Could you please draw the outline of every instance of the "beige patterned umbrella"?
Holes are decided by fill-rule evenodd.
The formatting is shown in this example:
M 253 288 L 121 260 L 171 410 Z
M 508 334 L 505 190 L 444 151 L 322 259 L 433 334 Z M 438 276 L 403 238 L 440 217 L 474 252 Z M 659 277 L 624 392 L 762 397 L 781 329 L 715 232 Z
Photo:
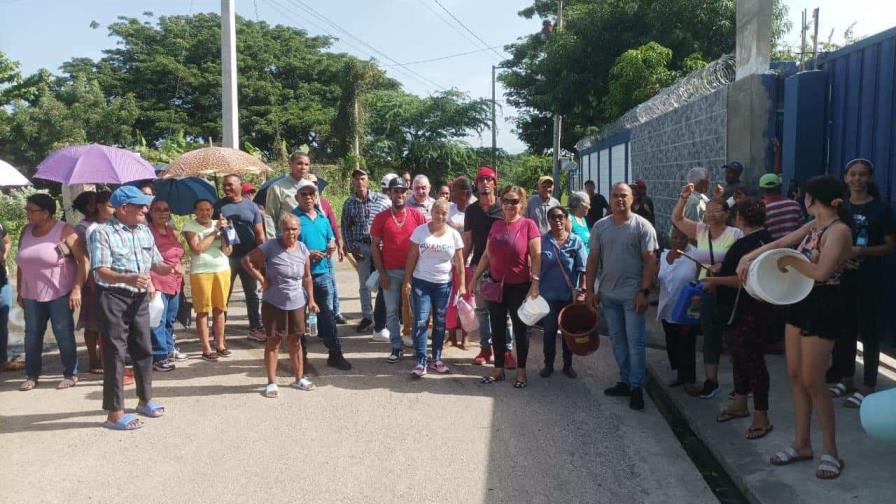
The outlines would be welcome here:
M 232 174 L 243 175 L 249 173 L 260 173 L 272 170 L 260 160 L 242 151 L 236 149 L 223 147 L 207 147 L 188 152 L 180 156 L 169 165 L 165 178 L 200 177 L 210 175 L 223 175 Z

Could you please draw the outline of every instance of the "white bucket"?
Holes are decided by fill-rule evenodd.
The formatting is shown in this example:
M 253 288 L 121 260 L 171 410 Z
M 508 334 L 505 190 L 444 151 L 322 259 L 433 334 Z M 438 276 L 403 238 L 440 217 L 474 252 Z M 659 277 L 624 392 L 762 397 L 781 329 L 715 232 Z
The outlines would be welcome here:
M 150 327 L 155 328 L 161 324 L 164 308 L 164 303 L 162 299 L 162 293 L 156 292 L 149 305 Z
M 861 424 L 868 436 L 877 441 L 896 443 L 896 389 L 891 389 L 880 392 L 868 395 L 862 402 L 860 412 Z
M 804 261 L 809 262 L 805 256 L 792 249 L 776 249 L 765 252 L 752 262 L 749 268 L 745 288 L 752 297 L 776 305 L 788 305 L 796 303 L 808 296 L 814 285 L 814 280 L 801 274 L 792 268 L 785 273 L 778 268 L 778 260 L 785 256 L 792 256 Z
M 550 312 L 550 308 L 547 302 L 543 297 L 539 296 L 533 299 L 527 296 L 526 298 L 518 310 L 518 314 L 522 322 L 529 326 L 533 326 L 536 324 Z

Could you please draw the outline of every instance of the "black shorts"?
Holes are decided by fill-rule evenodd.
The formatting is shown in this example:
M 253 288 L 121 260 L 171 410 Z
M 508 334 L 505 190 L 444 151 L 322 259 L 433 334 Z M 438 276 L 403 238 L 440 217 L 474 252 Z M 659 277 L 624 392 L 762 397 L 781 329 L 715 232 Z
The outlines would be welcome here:
M 304 307 L 293 310 L 284 310 L 263 300 L 261 308 L 261 314 L 267 337 L 272 337 L 276 335 L 282 336 L 302 336 L 306 331 Z
M 836 340 L 841 336 L 841 312 L 843 303 L 839 285 L 816 285 L 805 299 L 787 307 L 786 316 L 786 323 L 800 329 L 800 334 L 804 336 L 817 336 L 823 339 Z

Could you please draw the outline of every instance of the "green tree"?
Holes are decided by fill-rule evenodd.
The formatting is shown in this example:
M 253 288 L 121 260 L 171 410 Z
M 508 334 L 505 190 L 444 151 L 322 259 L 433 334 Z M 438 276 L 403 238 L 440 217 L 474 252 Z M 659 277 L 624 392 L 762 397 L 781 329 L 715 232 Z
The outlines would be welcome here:
M 640 47 L 626 51 L 617 59 L 610 71 L 610 78 L 607 95 L 603 98 L 603 106 L 607 117 L 619 117 L 634 106 L 645 101 L 653 96 L 663 88 L 669 86 L 679 77 L 679 72 L 667 68 L 672 58 L 672 51 L 653 41 Z

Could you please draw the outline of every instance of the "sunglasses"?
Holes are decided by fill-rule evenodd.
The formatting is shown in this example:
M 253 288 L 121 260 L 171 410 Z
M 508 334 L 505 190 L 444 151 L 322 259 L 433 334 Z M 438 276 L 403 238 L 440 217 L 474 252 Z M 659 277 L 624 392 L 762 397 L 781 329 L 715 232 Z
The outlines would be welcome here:
M 521 199 L 510 199 L 502 198 L 502 204 L 505 205 L 515 205 L 519 204 L 520 200 Z
M 553 220 L 561 221 L 565 219 L 565 214 L 560 213 L 556 213 L 548 216 L 548 219 Z

